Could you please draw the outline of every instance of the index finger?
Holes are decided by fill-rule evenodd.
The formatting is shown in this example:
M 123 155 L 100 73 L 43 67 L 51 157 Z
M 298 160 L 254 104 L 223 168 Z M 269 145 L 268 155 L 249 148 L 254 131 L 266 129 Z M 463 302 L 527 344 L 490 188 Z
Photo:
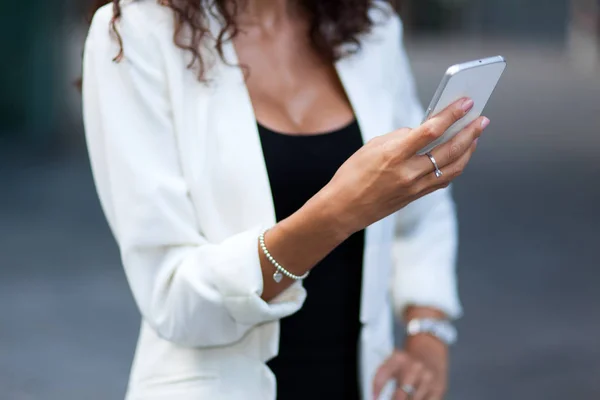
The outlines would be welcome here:
M 440 137 L 456 122 L 465 116 L 472 108 L 474 104 L 473 100 L 469 98 L 462 98 L 452 104 L 442 111 L 426 121 L 421 125 L 410 132 L 405 138 L 404 148 L 412 154 L 416 153 L 427 145 Z

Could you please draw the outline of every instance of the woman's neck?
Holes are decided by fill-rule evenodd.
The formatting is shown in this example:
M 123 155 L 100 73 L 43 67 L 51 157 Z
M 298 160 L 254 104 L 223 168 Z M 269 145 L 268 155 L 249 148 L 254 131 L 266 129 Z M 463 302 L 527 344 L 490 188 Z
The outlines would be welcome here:
M 238 22 L 242 25 L 258 25 L 267 28 L 275 28 L 282 23 L 298 16 L 298 9 L 297 2 L 292 0 L 241 0 L 238 15 Z

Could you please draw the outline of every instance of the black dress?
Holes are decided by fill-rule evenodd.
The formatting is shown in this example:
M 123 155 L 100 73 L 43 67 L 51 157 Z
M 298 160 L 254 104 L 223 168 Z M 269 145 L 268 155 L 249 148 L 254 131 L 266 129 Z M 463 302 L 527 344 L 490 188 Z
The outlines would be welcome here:
M 358 343 L 361 325 L 359 317 L 364 245 L 364 230 L 353 235 L 339 246 L 314 268 L 304 283 L 308 296 L 303 308 L 295 314 L 281 320 L 281 331 L 279 356 L 267 363 L 277 377 L 277 400 L 337 399 L 350 400 L 360 400 L 358 380 Z M 288 135 L 272 131 L 259 124 L 259 131 L 272 192 L 277 221 L 284 219 L 296 211 L 329 182 L 337 170 L 363 143 L 358 124 L 354 122 L 336 131 L 314 135 Z

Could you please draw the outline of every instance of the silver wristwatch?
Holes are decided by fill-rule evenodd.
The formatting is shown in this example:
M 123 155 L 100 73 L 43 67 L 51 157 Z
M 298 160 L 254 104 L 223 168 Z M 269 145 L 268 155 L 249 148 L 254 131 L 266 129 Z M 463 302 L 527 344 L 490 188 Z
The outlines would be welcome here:
M 407 336 L 413 336 L 419 334 L 430 334 L 449 346 L 455 343 L 457 339 L 457 331 L 453 324 L 448 320 L 429 318 L 417 318 L 409 321 L 406 326 L 406 332 Z

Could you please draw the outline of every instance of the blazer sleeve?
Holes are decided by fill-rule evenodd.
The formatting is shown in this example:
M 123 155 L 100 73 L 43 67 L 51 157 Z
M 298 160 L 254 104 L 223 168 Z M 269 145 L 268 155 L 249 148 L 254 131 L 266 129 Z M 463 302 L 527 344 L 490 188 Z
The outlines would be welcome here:
M 143 4 L 133 3 L 123 10 L 123 17 L 119 24 L 119 32 L 123 40 L 125 57 L 119 64 L 111 61 L 118 52 L 117 42 L 108 31 L 112 10 L 105 6 L 95 16 L 87 40 L 84 54 L 83 103 L 86 138 L 95 182 L 102 206 L 119 247 L 124 268 L 135 299 L 144 319 L 163 338 L 181 345 L 197 347 L 219 346 L 235 342 L 256 325 L 282 318 L 297 311 L 304 301 L 306 292 L 298 282 L 268 303 L 261 299 L 263 283 L 258 250 L 259 227 L 230 237 L 220 243 L 210 243 L 200 233 L 187 186 L 181 171 L 172 119 L 165 71 L 158 41 L 153 39 L 153 29 L 145 14 L 137 11 Z
M 408 205 L 396 214 L 397 234 L 394 244 L 394 252 L 395 264 L 392 290 L 396 315 L 401 316 L 408 305 L 432 307 L 441 310 L 451 318 L 459 317 L 462 311 L 457 291 L 456 262 L 458 236 L 456 212 L 450 188 L 434 192 Z M 402 23 L 395 13 L 391 22 L 393 34 L 393 48 L 390 52 L 394 57 L 395 75 L 399 69 L 403 79 L 392 79 L 397 83 L 395 93 L 395 108 L 397 111 L 396 126 L 401 127 L 407 126 L 412 128 L 420 125 L 424 116 L 423 108 L 418 98 L 414 79 L 403 44 L 402 33 Z

